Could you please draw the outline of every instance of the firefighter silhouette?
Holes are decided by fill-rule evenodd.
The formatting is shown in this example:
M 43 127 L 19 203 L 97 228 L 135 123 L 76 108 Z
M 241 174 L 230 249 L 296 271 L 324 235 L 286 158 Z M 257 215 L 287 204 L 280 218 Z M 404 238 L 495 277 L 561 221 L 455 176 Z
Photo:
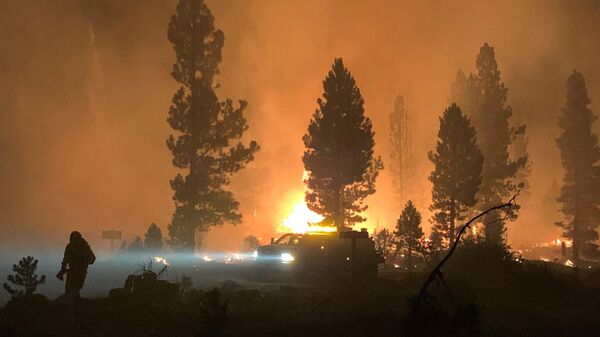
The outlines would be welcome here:
M 70 296 L 79 297 L 79 293 L 83 286 L 87 275 L 88 266 L 94 263 L 96 258 L 91 248 L 87 242 L 78 231 L 73 231 L 70 235 L 70 240 L 65 249 L 65 250 L 60 272 L 55 276 L 62 281 L 65 274 L 67 275 L 65 286 L 65 293 Z

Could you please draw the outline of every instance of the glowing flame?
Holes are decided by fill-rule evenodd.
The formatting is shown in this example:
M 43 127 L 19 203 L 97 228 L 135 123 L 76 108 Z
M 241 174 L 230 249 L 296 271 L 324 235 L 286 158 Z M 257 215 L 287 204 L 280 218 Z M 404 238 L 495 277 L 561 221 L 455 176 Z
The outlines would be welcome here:
M 153 258 L 155 262 L 164 264 L 165 265 L 169 265 L 168 261 L 164 258 L 164 257 L 156 256 Z
M 569 267 L 573 267 L 576 265 L 570 260 L 566 260 L 565 265 Z
M 555 239 L 553 243 L 557 246 L 561 246 L 561 245 L 563 242 L 558 238 L 556 239 Z M 572 247 L 572 240 L 566 240 L 564 241 L 566 247 Z
M 278 232 L 306 233 L 307 232 L 332 232 L 336 231 L 336 227 L 326 226 L 310 225 L 313 223 L 318 223 L 324 220 L 322 216 L 312 211 L 307 206 L 303 200 L 294 205 L 291 211 L 278 227 Z

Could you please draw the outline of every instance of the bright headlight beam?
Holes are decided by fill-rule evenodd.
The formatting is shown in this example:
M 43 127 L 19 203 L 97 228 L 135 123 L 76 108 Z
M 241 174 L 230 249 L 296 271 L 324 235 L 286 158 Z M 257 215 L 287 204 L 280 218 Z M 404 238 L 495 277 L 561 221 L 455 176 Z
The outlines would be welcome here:
M 281 256 L 281 260 L 284 262 L 290 262 L 294 261 L 294 256 L 289 253 L 282 253 Z

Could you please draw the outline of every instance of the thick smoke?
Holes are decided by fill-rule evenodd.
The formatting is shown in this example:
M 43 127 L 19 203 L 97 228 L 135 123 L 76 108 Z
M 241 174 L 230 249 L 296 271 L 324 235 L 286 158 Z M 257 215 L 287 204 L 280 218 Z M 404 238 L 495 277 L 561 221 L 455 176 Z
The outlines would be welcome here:
M 558 135 L 556 123 L 565 96 L 564 82 L 574 67 L 585 73 L 594 111 L 600 112 L 600 3 L 589 1 L 498 1 L 434 2 L 412 1 L 230 1 L 209 1 L 218 26 L 224 31 L 226 38 L 218 96 L 248 100 L 249 138 L 256 138 L 263 147 L 255 162 L 234 179 L 232 188 L 239 197 L 246 222 L 236 227 L 226 226 L 210 233 L 208 246 L 237 248 L 246 234 L 256 234 L 266 240 L 291 206 L 302 194 L 302 137 L 322 89 L 321 84 L 335 57 L 342 57 L 357 81 L 366 102 L 366 113 L 374 122 L 378 153 L 388 159 L 388 117 L 397 94 L 403 94 L 411 115 L 415 162 L 419 168 L 412 191 L 417 206 L 429 219 L 430 185 L 426 178 L 431 170 L 426 154 L 434 145 L 439 116 L 448 104 L 450 84 L 459 68 L 473 72 L 476 53 L 485 41 L 494 46 L 516 120 L 528 125 L 530 159 L 533 163 L 531 196 L 524 202 L 520 220 L 509 227 L 509 242 L 550 240 L 559 234 L 552 224 L 556 219 L 546 197 L 553 181 L 562 179 L 559 153 L 553 141 Z M 173 209 L 168 181 L 175 174 L 164 142 L 170 131 L 165 119 L 176 84 L 169 76 L 174 55 L 166 38 L 166 25 L 177 1 L 5 1 L 0 3 L 0 119 L 0 227 L 4 243 L 55 246 L 64 242 L 70 229 L 79 229 L 97 246 L 107 247 L 99 240 L 100 229 L 122 229 L 127 237 L 141 233 L 155 220 L 165 230 Z M 369 199 L 368 226 L 392 226 L 401 208 L 392 197 L 388 173 L 384 170 L 378 183 L 378 193 Z

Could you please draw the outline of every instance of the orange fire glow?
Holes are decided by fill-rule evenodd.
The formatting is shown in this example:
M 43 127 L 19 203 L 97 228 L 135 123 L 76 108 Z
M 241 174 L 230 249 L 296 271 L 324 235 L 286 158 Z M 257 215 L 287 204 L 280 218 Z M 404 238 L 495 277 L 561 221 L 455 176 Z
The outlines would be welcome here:
M 310 210 L 307 206 L 303 199 L 296 203 L 295 203 L 287 217 L 279 224 L 277 231 L 284 233 L 290 232 L 295 233 L 318 232 L 332 232 L 336 231 L 336 227 L 313 225 L 323 220 L 322 216 Z

